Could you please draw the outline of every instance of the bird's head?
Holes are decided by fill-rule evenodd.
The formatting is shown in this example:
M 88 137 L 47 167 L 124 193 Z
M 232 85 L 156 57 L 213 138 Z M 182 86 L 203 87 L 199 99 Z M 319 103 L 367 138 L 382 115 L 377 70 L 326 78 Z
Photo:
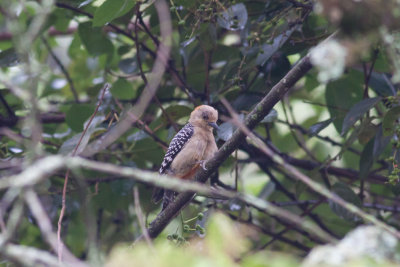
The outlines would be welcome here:
M 212 128 L 218 129 L 218 124 L 217 126 L 216 122 L 218 118 L 218 111 L 212 107 L 207 105 L 203 105 L 196 107 L 192 112 L 189 121 L 193 126 L 201 127 L 207 129 L 212 130 Z

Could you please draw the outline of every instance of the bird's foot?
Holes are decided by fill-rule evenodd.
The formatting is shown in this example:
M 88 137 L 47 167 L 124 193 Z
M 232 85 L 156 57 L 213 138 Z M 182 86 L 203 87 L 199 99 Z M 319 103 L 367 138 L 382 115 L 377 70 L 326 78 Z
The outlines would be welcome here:
M 206 161 L 205 160 L 201 160 L 200 162 L 199 160 L 200 166 L 201 166 L 203 170 L 207 171 L 207 169 L 205 165 Z

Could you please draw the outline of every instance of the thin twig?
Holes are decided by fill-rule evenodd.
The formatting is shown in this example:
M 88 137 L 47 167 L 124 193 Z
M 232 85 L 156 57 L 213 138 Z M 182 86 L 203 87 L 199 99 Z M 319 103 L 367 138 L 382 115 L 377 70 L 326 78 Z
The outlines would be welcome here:
M 37 195 L 33 189 L 29 187 L 25 192 L 24 196 L 27 204 L 29 207 L 31 212 L 34 217 L 45 240 L 51 247 L 57 253 L 59 245 L 59 241 L 56 234 L 52 230 L 52 225 L 50 220 L 46 212 Z M 63 246 L 62 250 L 62 254 L 66 255 L 66 260 L 69 262 L 73 262 L 75 267 L 80 265 L 84 266 L 85 265 Z
M 147 243 L 150 248 L 153 248 L 153 245 L 148 233 L 148 231 L 145 224 L 145 220 L 144 219 L 142 210 L 140 206 L 140 201 L 138 187 L 136 186 L 135 185 L 133 193 L 134 197 L 134 201 L 136 216 L 138 219 L 139 224 L 142 231 L 142 233 Z
M 138 33 L 138 22 L 140 15 L 141 17 L 140 8 L 140 2 L 138 2 L 137 5 L 136 9 L 137 9 L 136 13 L 135 28 L 134 26 L 135 31 L 135 35 L 136 55 L 136 59 L 138 64 L 140 76 L 141 76 L 146 87 L 148 83 L 148 82 L 147 78 L 144 73 L 141 59 L 140 54 L 140 45 Z M 171 118 L 162 105 L 156 94 L 154 94 L 154 99 L 161 110 L 163 115 L 164 115 L 175 130 L 178 133 L 179 129 L 177 125 Z
M 131 118 L 132 121 L 136 121 L 137 127 L 139 124 L 140 128 L 139 126 L 138 128 L 142 130 L 151 137 L 152 137 L 154 141 L 156 141 L 165 151 L 168 147 L 168 144 L 162 140 L 151 130 L 147 124 L 146 124 L 141 120 L 136 117 L 132 112 L 128 111 L 127 113 Z M 121 103 L 116 99 L 115 100 L 115 101 L 118 106 L 122 111 L 123 109 L 123 107 Z
M 186 83 L 184 79 L 180 76 L 174 65 L 172 61 L 165 62 L 165 66 L 171 74 L 179 86 L 189 98 L 192 103 L 195 103 L 195 99 L 192 96 L 188 91 L 190 88 Z M 73 11 L 79 14 L 82 14 L 90 18 L 93 18 L 93 15 L 87 12 L 80 9 L 64 3 L 56 3 L 57 7 L 68 9 Z M 135 41 L 135 37 L 128 32 L 111 23 L 106 24 L 116 32 L 125 36 L 134 41 Z M 141 23 L 147 34 L 157 43 L 157 48 L 159 42 L 157 38 L 152 34 L 143 21 L 141 17 L 139 17 Z M 157 60 L 157 55 L 148 47 L 144 43 L 140 43 L 140 44 L 144 50 Z M 163 36 L 163 32 L 161 30 L 161 38 L 165 43 L 165 38 L 169 39 L 169 36 Z M 195 91 L 191 90 L 191 93 L 195 94 Z M 161 25 L 166 26 L 164 21 Z M 169 12 L 165 14 L 169 16 Z
M 51 56 L 55 62 L 59 67 L 61 71 L 64 75 L 66 78 L 69 85 L 71 91 L 74 97 L 76 103 L 80 103 L 78 94 L 71 77 L 59 58 L 58 57 L 53 51 L 50 45 L 46 39 L 46 38 L 42 36 L 41 39 Z
M 185 81 L 178 73 L 178 72 L 173 66 L 171 61 L 169 61 L 168 64 L 168 69 L 171 74 L 181 89 L 188 97 L 191 102 L 194 103 L 196 102 L 191 93 L 194 94 L 195 92 L 187 85 Z M 145 31 L 150 37 L 153 41 L 156 46 L 158 47 L 160 42 L 151 32 L 150 30 L 144 22 L 140 12 L 138 15 L 139 21 L 142 27 Z
M 159 18 L 161 35 L 163 42 L 158 47 L 157 56 L 152 69 L 152 79 L 149 80 L 147 84 L 135 105 L 126 112 L 130 113 L 134 114 L 136 118 L 140 118 L 149 104 L 156 92 L 165 72 L 169 58 L 172 41 L 172 28 L 169 9 L 164 0 L 155 1 L 155 5 Z M 135 122 L 127 114 L 109 131 L 103 135 L 101 139 L 96 140 L 89 144 L 82 153 L 83 156 L 91 156 L 100 151 L 106 148 L 122 135 L 124 133 L 131 128 L 131 124 Z
M 70 35 L 76 32 L 77 28 L 78 27 L 71 27 L 69 28 L 65 31 L 61 31 L 57 30 L 53 27 L 51 27 L 48 31 L 48 35 L 51 36 L 55 36 Z M 13 36 L 13 34 L 9 32 L 3 32 L 1 33 L 0 34 L 0 42 L 3 41 L 5 41 L 12 40 Z
M 66 207 L 66 198 L 67 188 L 70 170 L 68 169 L 65 176 L 62 194 L 62 205 L 59 217 L 58 224 L 57 234 L 58 248 L 57 250 L 58 256 L 59 261 L 62 262 L 63 243 L 61 239 L 61 236 L 62 222 Z M 84 131 L 82 133 L 80 138 L 71 155 L 71 156 L 75 156 L 82 141 L 82 140 L 86 133 L 89 127 L 98 111 L 98 110 L 101 105 L 106 91 L 107 91 L 110 86 L 107 82 L 103 87 L 102 92 L 96 107 L 88 122 L 85 127 Z
M 379 51 L 378 49 L 375 49 L 374 52 L 372 59 L 372 62 L 368 71 L 367 72 L 367 68 L 366 63 L 363 63 L 364 75 L 364 93 L 363 98 L 367 98 L 369 97 L 368 95 L 369 83 L 373 70 Z M 361 176 L 360 179 L 360 190 L 359 194 L 361 202 L 365 201 L 364 200 L 364 187 L 365 181 L 364 176 Z M 370 114 L 370 111 L 368 111 L 366 115 L 367 117 L 368 118 Z
M 69 157 L 64 160 L 69 167 L 70 168 L 84 168 L 112 174 L 116 174 L 155 186 L 173 190 L 180 192 L 197 192 L 202 195 L 227 199 L 236 199 L 262 212 L 278 217 L 291 224 L 295 224 L 299 226 L 309 233 L 316 236 L 320 239 L 326 242 L 335 242 L 336 239 L 322 230 L 319 226 L 312 222 L 308 222 L 304 219 L 283 209 L 281 209 L 271 203 L 253 196 L 223 189 L 217 189 L 197 182 L 185 181 L 166 175 L 161 176 L 157 173 L 144 171 L 132 168 L 118 166 L 102 162 L 98 162 L 76 157 Z M 149 234 L 150 238 L 154 238 L 150 232 Z
M 270 236 L 274 238 L 276 237 L 278 240 L 282 242 L 290 245 L 296 248 L 305 252 L 309 252 L 311 249 L 298 241 L 292 240 L 283 236 L 278 236 L 274 233 L 261 224 L 257 223 L 253 221 L 249 221 L 241 219 L 240 217 L 230 213 L 228 213 L 228 216 L 232 219 L 239 222 L 247 225 L 251 227 L 256 229 L 266 235 Z
M 341 206 L 347 210 L 359 216 L 365 220 L 390 233 L 400 238 L 400 232 L 393 227 L 377 219 L 373 216 L 363 211 L 363 210 L 351 203 L 347 202 L 321 185 L 302 173 L 294 167 L 288 163 L 286 161 L 281 155 L 275 153 L 268 147 L 245 126 L 236 115 L 233 117 L 233 121 L 240 130 L 244 132 L 246 136 L 250 138 L 259 148 L 277 164 L 281 166 L 283 171 L 290 177 L 296 180 L 299 180 L 305 184 L 315 192 L 327 198 Z

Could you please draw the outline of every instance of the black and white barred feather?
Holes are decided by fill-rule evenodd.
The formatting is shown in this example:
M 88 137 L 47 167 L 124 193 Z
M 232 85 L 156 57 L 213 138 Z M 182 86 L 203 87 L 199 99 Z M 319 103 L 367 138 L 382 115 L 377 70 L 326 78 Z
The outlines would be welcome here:
M 194 132 L 194 126 L 189 123 L 187 123 L 174 137 L 171 141 L 160 168 L 159 172 L 160 174 L 164 174 L 171 164 L 174 159 L 183 148 L 188 141 L 192 136 Z

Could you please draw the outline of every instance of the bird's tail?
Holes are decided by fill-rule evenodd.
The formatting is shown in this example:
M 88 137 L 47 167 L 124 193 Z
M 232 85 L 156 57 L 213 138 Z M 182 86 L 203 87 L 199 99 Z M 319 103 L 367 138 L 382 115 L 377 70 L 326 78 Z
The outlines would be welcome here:
M 167 208 L 168 205 L 172 202 L 173 202 L 177 194 L 178 193 L 170 190 L 165 190 L 163 197 L 162 207 L 162 211 Z
M 152 202 L 156 204 L 163 198 L 164 194 L 164 190 L 165 189 L 161 188 L 155 187 L 157 188 L 154 188 L 152 195 Z
M 173 202 L 177 194 L 178 193 L 171 190 L 165 190 L 162 188 L 154 188 L 152 195 L 152 202 L 156 204 L 162 199 L 162 212 L 169 204 L 169 203 Z

